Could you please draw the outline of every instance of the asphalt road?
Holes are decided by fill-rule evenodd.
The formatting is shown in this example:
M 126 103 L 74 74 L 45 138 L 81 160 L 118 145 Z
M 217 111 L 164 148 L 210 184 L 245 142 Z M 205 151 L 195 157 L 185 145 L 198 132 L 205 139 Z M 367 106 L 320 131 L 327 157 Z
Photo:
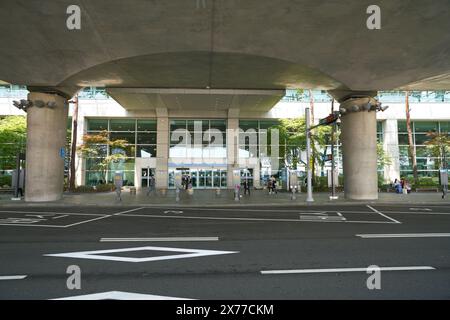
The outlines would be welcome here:
M 101 299 L 152 298 L 148 296 L 132 296 L 119 293 L 111 295 L 110 291 L 193 299 L 450 299 L 450 208 L 446 206 L 426 205 L 367 205 L 328 206 L 216 208 L 62 207 L 28 207 L 0 208 L 0 299 L 55 299 L 101 293 L 108 293 L 96 297 Z M 67 268 L 72 265 L 79 266 L 81 273 L 81 289 L 69 290 Z M 371 265 L 393 269 L 380 269 L 380 289 L 368 289 L 367 280 L 371 275 L 365 271 Z M 70 283 L 76 284 L 72 277 Z

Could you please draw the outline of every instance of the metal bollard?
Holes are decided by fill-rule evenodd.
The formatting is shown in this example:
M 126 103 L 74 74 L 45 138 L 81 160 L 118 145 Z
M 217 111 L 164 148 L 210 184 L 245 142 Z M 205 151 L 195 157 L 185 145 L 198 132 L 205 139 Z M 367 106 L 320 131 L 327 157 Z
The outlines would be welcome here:
M 240 199 L 239 186 L 235 186 L 235 195 L 234 200 L 236 201 L 240 201 Z
M 296 187 L 291 186 L 292 193 L 291 196 L 291 200 L 296 200 L 296 194 L 295 196 L 296 191 Z

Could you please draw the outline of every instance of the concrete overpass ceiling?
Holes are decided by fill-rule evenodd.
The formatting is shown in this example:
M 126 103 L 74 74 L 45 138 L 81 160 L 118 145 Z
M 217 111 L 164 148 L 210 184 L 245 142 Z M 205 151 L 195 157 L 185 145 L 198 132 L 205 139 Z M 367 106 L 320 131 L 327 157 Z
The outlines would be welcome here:
M 40 87 L 57 87 L 70 93 L 76 85 L 91 85 L 98 81 L 109 87 L 131 86 L 202 88 L 209 84 L 211 88 L 243 88 L 278 89 L 293 86 L 336 89 L 343 88 L 362 91 L 413 87 L 418 90 L 450 88 L 450 6 L 448 0 L 429 1 L 383 0 L 376 1 L 382 11 L 382 30 L 367 30 L 366 25 L 366 9 L 373 1 L 287 0 L 205 0 L 206 7 L 198 0 L 127 0 L 61 0 L 57 1 L 1 0 L 0 5 L 1 44 L 0 49 L 0 79 L 9 83 Z M 82 30 L 71 31 L 66 28 L 67 7 L 74 4 L 79 5 L 82 11 Z
M 199 111 L 203 110 L 212 111 L 225 111 L 231 108 L 244 110 L 248 111 L 263 112 L 270 110 L 285 94 L 285 90 L 245 90 L 241 89 L 237 90 L 231 89 L 168 89 L 126 88 L 108 88 L 107 91 L 114 99 L 126 109 L 130 111 L 135 111 L 154 110 L 157 108 L 166 108 L 170 110 L 181 111 L 192 110 Z
M 318 70 L 307 66 L 273 58 L 236 53 L 211 52 L 167 52 L 162 53 L 116 60 L 92 67 L 68 78 L 57 85 L 62 87 L 69 86 L 77 86 L 81 87 L 90 86 L 123 87 L 128 88 L 132 87 L 157 88 L 205 88 L 228 89 L 283 89 L 291 87 L 331 89 L 343 86 L 340 83 Z

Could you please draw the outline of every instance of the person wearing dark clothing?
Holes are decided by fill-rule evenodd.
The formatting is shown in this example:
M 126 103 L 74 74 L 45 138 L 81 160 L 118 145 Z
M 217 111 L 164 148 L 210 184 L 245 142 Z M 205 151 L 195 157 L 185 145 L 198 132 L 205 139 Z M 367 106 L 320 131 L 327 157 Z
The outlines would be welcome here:
M 249 196 L 250 194 L 250 185 L 248 181 L 249 180 L 244 180 L 243 185 L 244 191 L 244 195 L 247 194 L 247 191 Z

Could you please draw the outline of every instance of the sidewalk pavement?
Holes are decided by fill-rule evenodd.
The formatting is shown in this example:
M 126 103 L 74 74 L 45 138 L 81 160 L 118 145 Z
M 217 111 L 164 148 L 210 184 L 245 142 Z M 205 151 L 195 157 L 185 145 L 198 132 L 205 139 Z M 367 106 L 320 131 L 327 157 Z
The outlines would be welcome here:
M 16 201 L 11 200 L 12 195 L 4 194 L 0 194 L 0 207 L 29 206 L 54 206 L 58 207 L 65 206 L 136 206 L 175 207 L 179 206 L 202 207 L 220 207 L 263 206 L 320 205 L 353 204 L 414 204 L 418 205 L 423 204 L 446 205 L 450 206 L 450 195 L 443 199 L 441 197 L 442 193 L 434 192 L 412 193 L 407 195 L 391 193 L 379 193 L 379 200 L 368 201 L 346 200 L 343 193 L 338 193 L 339 199 L 335 200 L 329 200 L 330 193 L 318 192 L 313 194 L 314 203 L 306 203 L 306 192 L 296 194 L 296 200 L 291 200 L 291 193 L 285 192 L 281 192 L 269 195 L 266 190 L 252 190 L 250 196 L 241 194 L 241 197 L 239 201 L 234 200 L 234 195 L 233 190 L 222 190 L 218 196 L 215 189 L 210 190 L 194 190 L 192 195 L 188 194 L 184 189 L 180 193 L 180 199 L 177 203 L 175 190 L 170 190 L 164 195 L 159 192 L 155 192 L 148 196 L 145 191 L 139 192 L 135 195 L 126 190 L 122 192 L 122 201 L 118 200 L 115 192 L 101 193 L 88 193 L 78 194 L 64 193 L 62 200 L 42 203 L 25 202 L 24 200 Z

